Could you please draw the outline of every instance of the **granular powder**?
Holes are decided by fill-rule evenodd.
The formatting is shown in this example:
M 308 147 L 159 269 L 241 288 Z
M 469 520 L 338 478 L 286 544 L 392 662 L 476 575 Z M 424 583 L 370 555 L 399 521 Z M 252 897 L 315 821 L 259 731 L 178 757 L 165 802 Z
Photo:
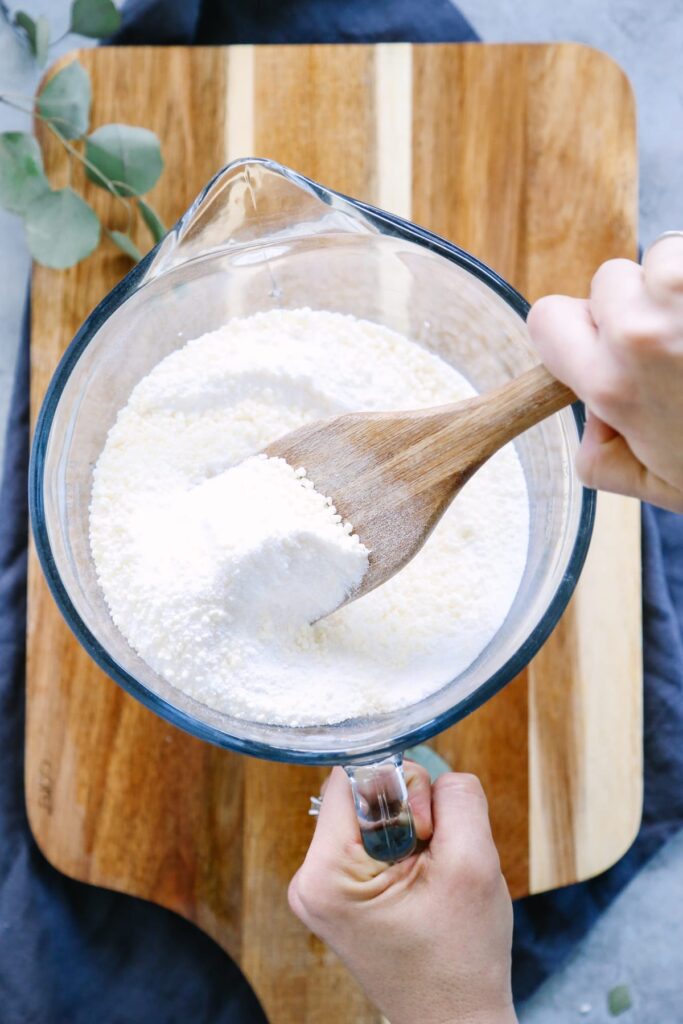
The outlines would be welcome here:
M 367 567 L 368 551 L 298 467 L 256 454 L 277 437 L 314 419 L 357 409 L 378 410 L 426 407 L 469 397 L 475 392 L 466 380 L 444 361 L 384 326 L 335 313 L 302 309 L 273 311 L 233 321 L 166 357 L 136 386 L 110 432 L 94 472 L 90 525 L 91 546 L 98 577 L 115 624 L 142 658 L 173 685 L 213 708 L 256 721 L 295 726 L 330 723 L 405 707 L 439 688 L 472 663 L 504 621 L 524 572 L 528 535 L 528 502 L 523 472 L 513 446 L 503 449 L 468 482 L 418 555 L 388 583 L 317 622 L 356 587 Z

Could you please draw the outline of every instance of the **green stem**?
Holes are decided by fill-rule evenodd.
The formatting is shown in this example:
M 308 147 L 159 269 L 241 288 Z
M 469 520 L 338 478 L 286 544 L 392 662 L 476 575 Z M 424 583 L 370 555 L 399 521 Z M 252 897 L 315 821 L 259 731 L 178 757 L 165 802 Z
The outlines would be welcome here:
M 130 232 L 134 213 L 132 204 L 129 199 L 120 194 L 117 188 L 127 188 L 126 183 L 113 180 L 106 175 L 72 145 L 55 127 L 53 122 L 57 121 L 68 126 L 69 122 L 61 118 L 48 118 L 41 114 L 36 106 L 35 100 L 22 94 L 14 93 L 0 93 L 0 102 L 25 114 L 33 114 L 36 118 L 45 123 L 48 128 L 59 141 L 71 157 L 76 159 L 87 168 L 98 178 L 108 192 L 116 198 L 125 208 L 127 217 L 126 232 Z M 30 105 L 28 109 L 17 103 L 16 99 L 23 99 Z
M 58 37 L 53 40 L 49 42 L 49 48 L 52 48 L 57 45 L 71 34 L 69 29 L 67 29 Z
M 0 95 L 0 102 L 10 107 L 28 115 L 33 115 L 41 120 L 50 122 L 57 123 L 69 129 L 75 127 L 67 119 L 53 115 L 47 118 L 40 114 L 34 98 L 21 94 L 5 93 Z M 29 107 L 24 107 L 15 101 L 17 98 L 26 102 Z M 15 97 L 13 100 L 7 97 Z M 68 101 L 62 101 L 67 103 Z
M 21 94 L 5 93 L 0 93 L 0 103 L 2 103 L 25 114 L 30 114 L 34 111 L 33 102 L 30 97 L 26 97 Z M 16 102 L 16 98 L 25 99 L 31 106 L 27 109 Z M 15 97 L 15 99 L 11 99 L 7 97 Z
M 0 98 L 9 97 L 15 99 L 22 99 L 31 104 L 34 102 L 34 97 L 28 94 L 13 92 L 4 92 L 0 93 Z
M 124 183 L 113 181 L 96 167 L 90 160 L 81 153 L 66 139 L 59 133 L 50 120 L 37 113 L 37 116 L 44 121 L 49 129 L 61 143 L 70 155 L 76 159 L 98 177 L 105 187 L 126 209 L 127 217 L 126 233 L 130 230 L 133 214 L 131 202 L 117 191 L 116 186 Z

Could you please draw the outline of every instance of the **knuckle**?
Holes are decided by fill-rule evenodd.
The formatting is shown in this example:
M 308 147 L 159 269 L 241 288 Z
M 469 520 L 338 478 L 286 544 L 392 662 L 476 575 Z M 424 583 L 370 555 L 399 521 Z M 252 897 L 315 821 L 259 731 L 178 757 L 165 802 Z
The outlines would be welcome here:
M 485 793 L 480 780 L 475 774 L 469 773 L 450 773 L 441 777 L 437 782 L 443 788 L 448 788 L 462 792 L 485 799 Z
M 474 799 L 482 803 L 488 811 L 488 801 L 483 787 L 480 780 L 476 775 L 468 773 L 448 773 L 439 777 L 433 785 L 432 791 L 439 793 L 449 793 L 459 798 L 464 796 L 467 800 Z
M 600 410 L 612 407 L 613 403 L 616 399 L 617 389 L 615 382 L 610 378 L 600 375 L 589 382 L 586 388 L 586 396 L 591 407 Z
M 612 409 L 623 404 L 627 400 L 630 389 L 626 376 L 620 371 L 613 367 L 597 368 L 586 381 L 585 394 L 589 407 L 599 412 Z
M 527 318 L 527 324 L 530 331 L 534 336 L 544 334 L 548 324 L 554 320 L 558 306 L 560 300 L 558 296 L 548 295 L 539 299 L 534 303 L 529 311 Z
M 608 280 L 614 282 L 616 276 L 632 271 L 633 265 L 632 261 L 622 258 L 613 258 L 602 263 L 598 268 L 592 278 L 590 288 L 591 294 L 599 289 Z
M 291 910 L 297 917 L 301 918 L 305 915 L 299 892 L 299 874 L 297 873 L 290 882 L 287 893 L 288 903 Z
M 489 841 L 475 844 L 463 854 L 457 868 L 457 875 L 460 885 L 470 893 L 478 898 L 487 899 L 495 895 L 499 890 L 502 878 L 499 857 L 493 842 Z
M 364 861 L 366 856 L 364 849 L 358 840 L 358 834 L 346 836 L 338 842 L 337 851 L 338 862 L 348 866 L 352 866 Z
M 668 335 L 668 325 L 664 316 L 657 312 L 635 313 L 630 313 L 626 311 L 615 325 L 612 334 L 612 340 L 619 346 L 625 349 L 632 355 L 643 355 L 648 354 L 662 342 Z
M 331 902 L 330 895 L 326 887 L 324 875 L 304 863 L 290 884 L 288 895 L 290 906 L 294 913 L 305 921 L 312 920 L 323 920 L 328 916 L 331 908 Z
M 415 762 L 406 759 L 404 763 L 404 768 L 407 785 L 415 787 L 422 785 L 428 785 L 430 782 L 430 776 L 428 770 L 423 766 Z
M 667 248 L 662 241 L 658 247 L 660 251 L 651 255 L 649 263 L 649 282 L 650 288 L 654 287 L 657 293 L 669 293 L 675 296 L 683 294 L 683 260 L 681 259 L 682 245 L 683 240 L 677 239 L 676 253 L 670 244 Z

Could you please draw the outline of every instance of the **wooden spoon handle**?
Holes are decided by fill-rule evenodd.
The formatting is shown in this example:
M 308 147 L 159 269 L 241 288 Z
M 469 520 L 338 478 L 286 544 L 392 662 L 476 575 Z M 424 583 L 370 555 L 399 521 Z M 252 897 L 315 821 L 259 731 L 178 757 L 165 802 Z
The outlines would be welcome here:
M 494 410 L 503 430 L 506 426 L 510 432 L 510 439 L 549 416 L 577 400 L 573 391 L 554 377 L 542 363 L 535 367 L 484 396 L 484 400 L 489 406 L 489 416 L 493 415 Z
M 482 453 L 485 459 L 520 434 L 549 416 L 576 401 L 576 395 L 549 372 L 544 365 L 540 364 L 492 391 L 486 393 L 475 400 L 476 418 L 481 428 Z

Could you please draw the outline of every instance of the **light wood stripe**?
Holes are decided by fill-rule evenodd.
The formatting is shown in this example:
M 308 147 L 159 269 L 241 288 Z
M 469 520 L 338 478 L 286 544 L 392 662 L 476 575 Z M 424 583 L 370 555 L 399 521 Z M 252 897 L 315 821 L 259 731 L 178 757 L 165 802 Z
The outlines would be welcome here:
M 252 156 L 254 152 L 254 46 L 232 46 L 227 56 L 227 64 L 226 121 L 224 131 L 226 147 L 225 163 L 244 157 Z
M 412 214 L 412 47 L 407 44 L 380 44 L 374 50 L 375 141 L 376 145 L 375 204 L 380 208 L 409 220 Z M 391 312 L 395 329 L 410 336 L 413 280 L 410 270 L 397 261 L 392 263 L 380 262 L 378 270 L 378 286 L 382 299 L 382 309 Z
M 380 44 L 375 49 L 375 75 L 377 162 L 377 205 L 383 209 L 410 220 L 412 205 L 412 48 L 409 44 Z
M 640 533 L 640 503 L 601 492 L 599 498 L 593 543 L 577 592 L 578 692 L 583 735 L 580 790 L 582 797 L 578 805 L 575 824 L 577 847 L 576 878 L 583 879 L 597 874 L 623 854 L 639 830 L 642 801 L 642 687 L 641 683 L 642 647 L 641 632 L 629 625 L 639 621 L 641 610 L 641 562 L 639 545 L 635 542 Z M 589 643 L 589 636 L 620 637 L 621 643 Z M 620 564 L 619 595 L 615 601 L 613 565 Z M 595 826 L 595 822 L 614 821 L 616 833 Z M 634 723 L 634 728 L 626 728 L 625 722 Z
M 642 801 L 642 733 L 641 632 L 632 626 L 640 619 L 640 550 L 635 540 L 640 532 L 640 507 L 637 501 L 600 493 L 591 549 L 570 609 L 575 621 L 573 646 L 561 652 L 562 633 L 554 637 L 530 667 L 530 729 L 529 749 L 531 788 L 530 817 L 530 884 L 533 891 L 542 891 L 561 882 L 568 884 L 602 872 L 625 852 L 638 831 Z M 615 594 L 614 564 L 620 565 L 618 598 Z M 609 822 L 611 828 L 597 828 L 595 822 Z M 619 645 L 609 641 L 620 635 Z

